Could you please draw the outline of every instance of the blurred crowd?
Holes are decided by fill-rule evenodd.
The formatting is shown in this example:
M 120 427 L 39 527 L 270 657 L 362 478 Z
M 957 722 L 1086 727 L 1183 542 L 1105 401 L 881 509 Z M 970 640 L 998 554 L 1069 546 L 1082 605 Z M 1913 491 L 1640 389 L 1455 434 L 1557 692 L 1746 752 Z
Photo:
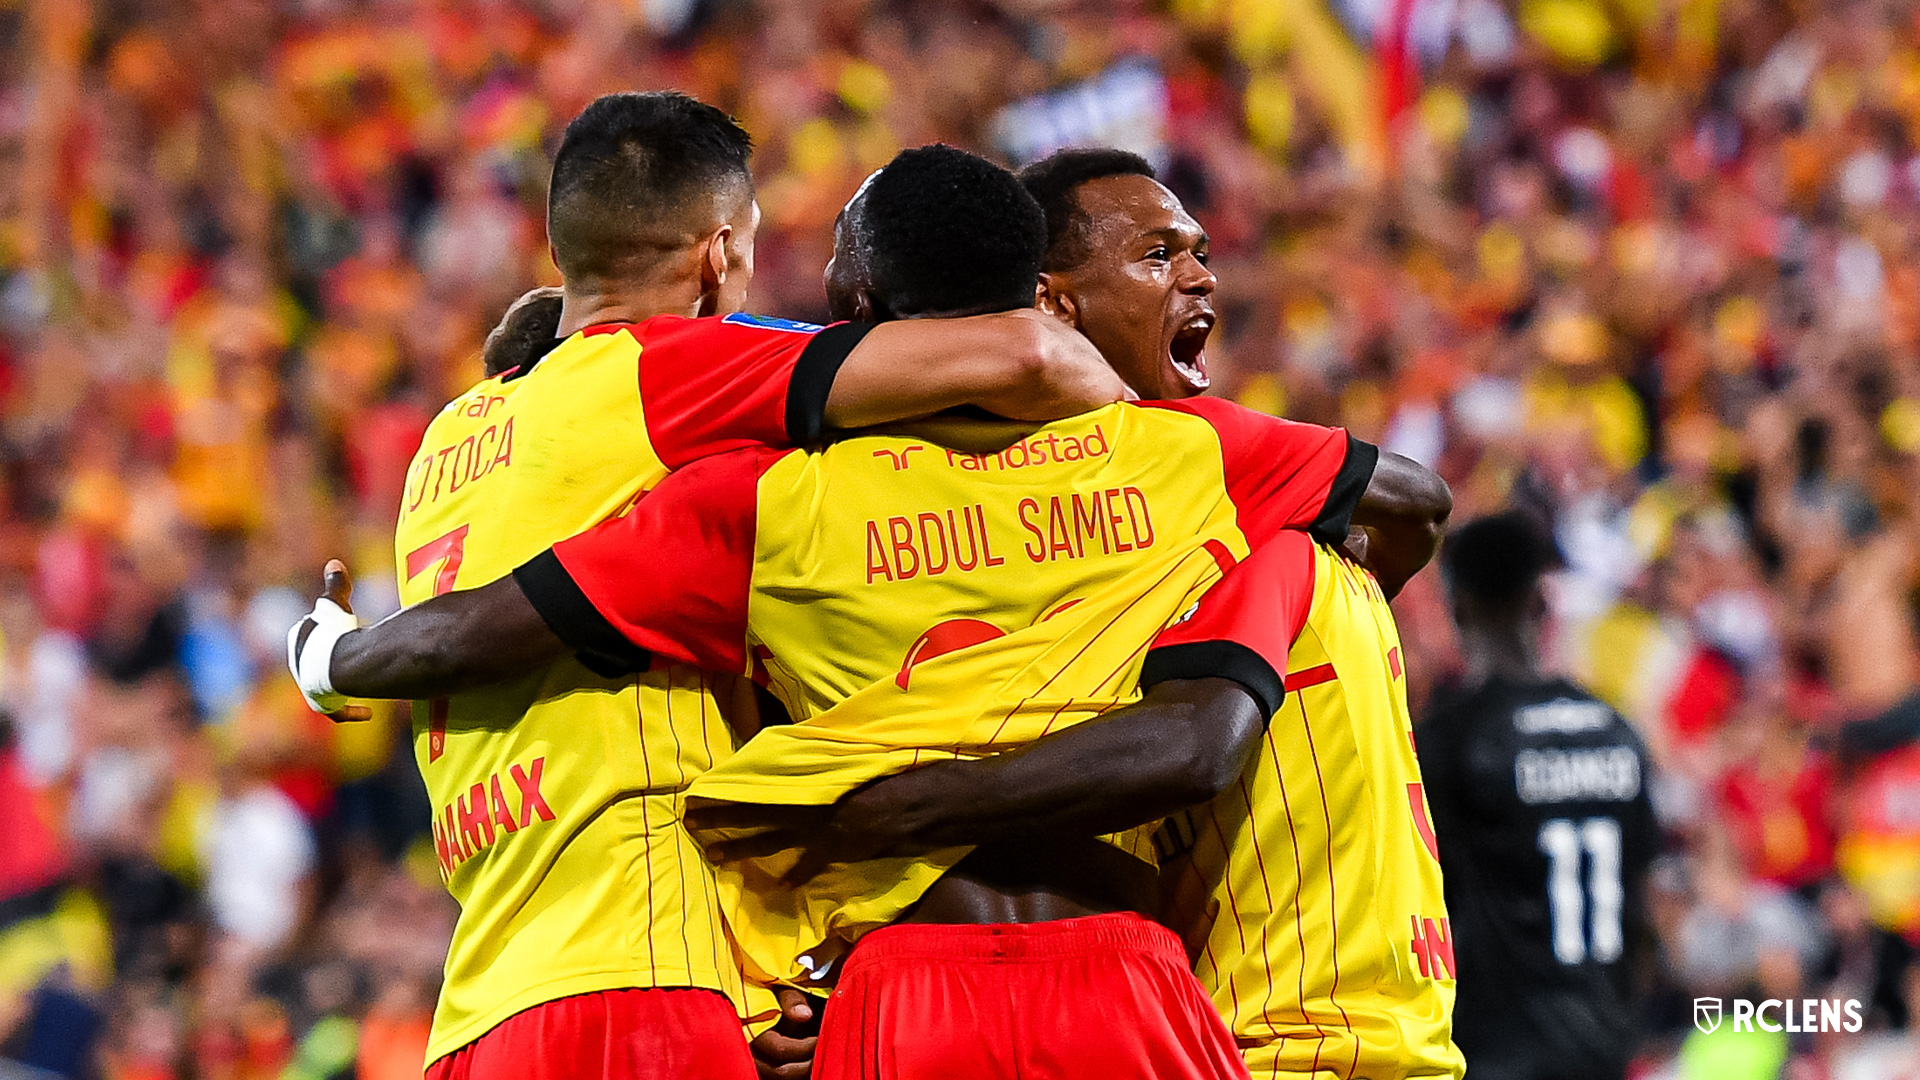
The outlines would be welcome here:
M 1920 1078 L 1920 710 L 1915 579 L 1920 553 L 1920 2 L 1877 0 L 0 0 L 0 808 L 0 1075 L 166 1080 L 416 1076 L 453 911 L 438 882 L 402 712 L 339 729 L 307 711 L 281 669 L 284 630 L 305 607 L 324 557 L 350 555 L 366 613 L 395 605 L 390 533 L 406 463 L 435 408 L 479 376 L 478 344 L 509 299 L 554 278 L 542 225 L 547 155 L 566 119 L 602 91 L 676 86 L 731 110 L 755 136 L 763 209 L 754 310 L 817 318 L 833 214 L 863 176 L 903 146 L 943 140 L 1018 163 L 1069 142 L 1114 142 L 1145 152 L 1212 235 L 1223 322 L 1210 351 L 1216 390 L 1261 410 L 1337 424 L 1438 468 L 1454 486 L 1460 518 L 1516 503 L 1549 516 L 1568 563 L 1555 588 L 1554 655 L 1642 728 L 1660 764 L 1656 802 L 1671 845 L 1656 874 L 1647 1074 L 1720 1080 Z M 1858 1035 L 1696 1033 L 1692 997 L 1860 999 L 1868 1028 Z M 1440 588 L 1429 572 L 1398 603 L 1416 700 L 1458 668 Z

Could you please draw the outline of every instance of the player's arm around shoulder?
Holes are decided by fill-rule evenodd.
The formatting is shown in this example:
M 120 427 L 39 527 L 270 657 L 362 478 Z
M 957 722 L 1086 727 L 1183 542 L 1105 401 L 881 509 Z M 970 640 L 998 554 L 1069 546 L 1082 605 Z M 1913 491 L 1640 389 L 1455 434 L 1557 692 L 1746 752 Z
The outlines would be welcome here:
M 801 884 L 831 864 L 958 845 L 980 845 L 1047 835 L 1097 835 L 1136 827 L 1212 799 L 1235 783 L 1257 745 L 1270 712 L 1258 694 L 1231 678 L 1173 679 L 1151 687 L 1141 701 L 1004 753 L 974 760 L 941 762 L 871 782 L 829 806 L 804 808 L 725 804 L 690 807 L 684 820 L 696 834 L 735 829 L 764 829 L 747 838 L 713 843 L 706 852 L 715 862 L 734 862 L 797 848 L 804 852 L 785 884 Z
M 697 833 L 733 828 L 767 829 L 747 839 L 715 845 L 707 854 L 719 862 L 748 859 L 795 847 L 807 850 L 792 877 L 801 881 L 829 863 L 858 860 L 917 846 L 980 844 L 1044 835 L 1094 835 L 1133 828 L 1217 797 L 1239 779 L 1283 699 L 1286 655 L 1305 620 L 1314 581 L 1312 544 L 1298 532 L 1254 552 L 1205 595 L 1192 614 L 1156 637 L 1139 673 L 1143 699 L 1001 754 L 968 761 L 942 762 L 875 781 L 825 808 L 730 806 L 688 811 L 687 823 Z
M 1453 505 L 1450 488 L 1437 473 L 1400 454 L 1381 453 L 1367 487 L 1354 510 L 1350 525 L 1364 536 L 1362 564 L 1372 573 L 1389 599 L 1395 597 L 1406 583 L 1435 557 L 1444 538 Z
M 325 592 L 310 614 L 289 631 L 289 668 L 312 708 L 340 721 L 366 719 L 366 709 L 348 705 L 349 698 L 426 699 L 473 689 L 524 674 L 563 656 L 569 649 L 546 623 L 512 574 L 475 589 L 450 592 L 402 610 L 370 627 L 359 628 L 351 609 L 351 582 L 344 564 L 334 559 L 325 569 Z
M 502 578 L 473 589 L 449 592 L 402 610 L 370 628 L 358 629 L 346 606 L 345 567 L 329 564 L 328 594 L 289 635 L 289 666 L 315 709 L 333 715 L 348 697 L 424 699 L 445 696 L 521 676 L 572 653 L 591 669 L 608 677 L 645 670 L 653 656 L 720 670 L 744 671 L 746 602 L 756 535 L 756 489 L 762 466 L 789 453 L 751 447 L 701 459 L 672 474 L 630 510 L 550 547 Z
M 835 377 L 824 408 L 827 428 L 849 430 L 933 414 L 953 407 L 971 405 L 1013 420 L 1047 421 L 1077 414 L 1124 399 L 1129 390 L 1085 337 L 1059 321 L 1032 309 L 956 318 L 898 320 L 873 327 L 849 353 Z

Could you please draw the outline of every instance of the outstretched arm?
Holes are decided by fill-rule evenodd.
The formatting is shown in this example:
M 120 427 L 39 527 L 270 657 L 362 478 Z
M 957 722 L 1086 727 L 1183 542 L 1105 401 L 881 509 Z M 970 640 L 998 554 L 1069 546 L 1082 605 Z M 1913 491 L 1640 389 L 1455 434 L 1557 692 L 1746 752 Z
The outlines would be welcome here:
M 566 654 L 570 649 L 547 625 L 511 574 L 480 588 L 443 594 L 405 609 L 364 629 L 348 629 L 325 610 L 329 603 L 351 620 L 350 582 L 344 565 L 335 560 L 326 568 L 326 597 L 291 633 L 289 662 L 295 678 L 315 708 L 338 720 L 365 719 L 365 709 L 345 706 L 345 698 L 426 699 L 464 691 L 530 672 Z
M 363 630 L 343 608 L 347 586 L 343 566 L 329 564 L 328 594 L 289 636 L 289 660 L 297 681 L 317 710 L 334 715 L 348 696 L 423 699 L 448 695 L 520 676 L 571 653 L 589 668 L 609 678 L 645 670 L 655 657 L 716 670 L 744 671 L 748 588 L 756 535 L 755 493 L 762 464 L 780 455 L 752 449 L 702 458 L 675 472 L 631 510 L 544 550 L 495 582 L 425 600 Z M 673 559 L 648 558 L 648 553 L 674 551 Z
M 774 329 L 748 316 L 684 320 L 644 333 L 651 361 L 641 367 L 650 431 L 667 446 L 670 467 L 745 439 L 774 445 L 819 443 L 832 433 L 926 416 L 966 404 L 1012 419 L 1047 422 L 1127 398 L 1130 392 L 1089 341 L 1057 320 L 1029 309 L 957 318 L 900 320 L 875 326 L 848 324 L 809 334 L 788 323 Z M 559 289 L 535 289 L 518 299 L 488 337 L 482 356 L 489 376 L 534 363 L 552 344 L 563 301 Z
M 1134 827 L 1215 797 L 1236 781 L 1266 725 L 1266 710 L 1245 686 L 1224 677 L 1164 681 L 1152 687 L 1141 701 L 1008 752 L 976 760 L 943 762 L 883 778 L 824 808 L 720 804 L 688 809 L 686 821 L 693 830 L 766 828 L 753 836 L 711 845 L 707 853 L 718 862 L 752 858 L 795 847 L 807 850 L 790 880 L 805 880 L 830 862 L 857 861 L 897 848 L 984 844 L 1029 835 L 1094 835 Z
M 1010 419 L 1036 421 L 1059 419 L 1121 400 L 1129 392 L 1087 338 L 1059 321 L 1031 309 L 959 318 L 898 320 L 873 327 L 846 358 L 832 382 L 824 410 L 827 428 L 844 431 L 927 415 L 969 404 Z
M 1436 473 L 1401 455 L 1382 452 L 1367 487 L 1352 515 L 1351 524 L 1365 534 L 1364 553 L 1355 552 L 1391 600 L 1435 555 L 1444 536 L 1452 508 L 1452 496 L 1446 483 Z
M 512 574 L 484 586 L 436 597 L 403 610 L 370 627 L 343 636 L 335 647 L 331 664 L 335 689 L 352 697 L 425 699 L 473 689 L 531 672 L 571 651 L 540 617 Z

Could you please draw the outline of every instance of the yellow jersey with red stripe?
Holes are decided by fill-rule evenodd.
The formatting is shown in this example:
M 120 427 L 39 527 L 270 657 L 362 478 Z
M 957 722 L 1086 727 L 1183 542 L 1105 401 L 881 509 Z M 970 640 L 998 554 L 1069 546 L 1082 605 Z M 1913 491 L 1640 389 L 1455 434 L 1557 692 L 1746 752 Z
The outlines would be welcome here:
M 735 747 L 726 716 L 734 681 L 675 665 L 638 676 L 598 674 L 572 659 L 482 691 L 414 705 L 414 750 L 434 808 L 432 835 L 442 875 L 461 907 L 429 1043 L 429 1062 L 470 1042 L 513 1013 L 560 997 L 606 989 L 657 986 L 703 987 L 740 997 L 739 967 L 718 915 L 711 871 L 677 821 L 684 791 L 693 778 Z M 824 408 L 825 387 L 859 333 L 746 317 L 699 320 L 662 316 L 639 323 L 593 327 L 559 343 L 530 367 L 483 381 L 447 406 L 431 424 L 409 471 L 395 539 L 403 602 L 491 582 L 555 541 L 623 511 L 674 468 L 704 454 L 786 439 Z
M 1239 784 L 1211 803 L 1169 819 L 1159 835 L 1170 921 L 1197 955 L 1196 972 L 1227 1020 L 1254 1076 L 1342 1080 L 1461 1076 L 1465 1065 L 1450 1036 L 1455 962 L 1433 830 L 1412 739 L 1398 634 L 1387 600 L 1372 576 L 1331 547 L 1292 533 L 1262 547 L 1203 599 L 1193 617 L 1160 636 L 1145 682 L 1196 674 L 1192 662 L 1169 668 L 1168 660 L 1226 643 L 1249 649 L 1284 674 L 1285 697 Z M 1294 589 L 1307 569 L 1311 590 Z
M 694 782 L 690 795 L 736 802 L 826 804 L 865 781 L 938 757 L 996 753 L 1135 698 L 1142 659 L 1151 640 L 1256 544 L 1289 527 L 1343 537 L 1352 506 L 1369 478 L 1376 452 L 1336 430 L 1286 422 L 1210 399 L 1191 402 L 1117 405 L 1037 429 L 975 424 L 841 442 L 818 454 L 758 452 L 709 458 L 675 474 L 625 518 L 556 546 L 515 573 L 551 627 L 584 653 L 640 664 L 651 658 L 749 674 L 767 684 L 799 722 L 759 732 L 738 754 Z M 922 859 L 879 860 L 831 870 L 800 890 L 774 887 L 782 857 L 722 869 L 721 885 L 731 927 L 756 976 L 794 978 L 901 912 L 965 852 L 952 850 Z M 992 452 L 971 449 L 965 437 L 994 435 Z M 1150 862 L 1146 844 L 1115 839 Z

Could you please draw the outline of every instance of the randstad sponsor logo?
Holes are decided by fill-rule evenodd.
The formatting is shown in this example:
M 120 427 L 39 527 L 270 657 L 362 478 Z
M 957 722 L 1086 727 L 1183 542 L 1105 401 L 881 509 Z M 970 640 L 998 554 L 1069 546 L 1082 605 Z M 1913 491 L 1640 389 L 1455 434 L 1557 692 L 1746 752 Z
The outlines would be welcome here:
M 1694 1022 L 1701 1033 L 1712 1034 L 1730 1016 L 1734 1031 L 1750 1033 L 1754 1031 L 1801 1033 L 1841 1032 L 1856 1033 L 1863 1029 L 1864 1022 L 1862 1004 L 1856 999 L 1767 999 L 1757 1002 L 1739 998 L 1725 1003 L 1721 998 L 1695 998 L 1694 1003 Z

